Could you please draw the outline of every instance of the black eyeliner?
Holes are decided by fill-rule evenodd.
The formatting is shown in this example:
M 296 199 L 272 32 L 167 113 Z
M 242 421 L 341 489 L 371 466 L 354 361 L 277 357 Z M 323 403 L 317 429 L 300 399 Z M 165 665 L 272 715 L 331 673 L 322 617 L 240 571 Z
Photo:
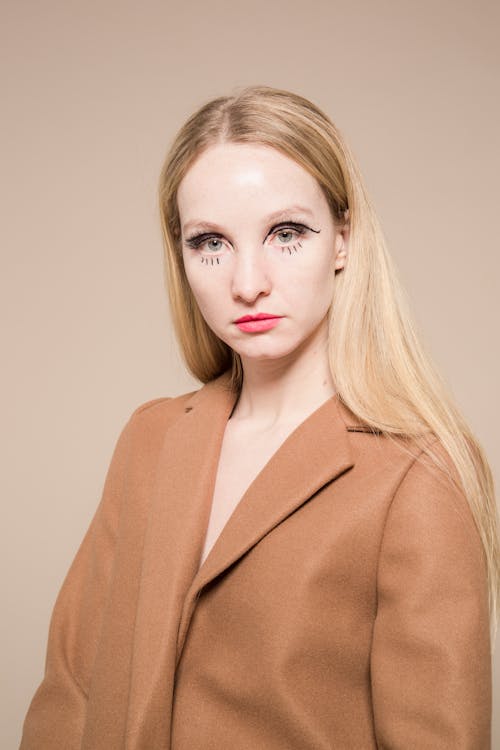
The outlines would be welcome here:
M 320 233 L 321 230 L 315 230 L 303 223 L 290 221 L 283 221 L 273 226 L 269 231 L 266 237 L 277 232 L 281 228 L 292 228 L 300 234 L 304 234 L 307 230 L 316 233 Z M 209 239 L 223 239 L 223 235 L 220 233 L 212 231 L 213 232 L 205 232 L 186 238 L 185 242 L 187 246 L 193 249 L 198 249 L 203 243 Z
M 289 227 L 293 228 L 298 232 L 302 234 L 307 230 L 317 233 L 321 230 L 315 230 L 302 223 L 295 222 L 291 221 L 284 221 L 272 227 L 267 236 L 274 233 L 278 230 L 283 227 Z
M 221 233 L 212 232 L 200 233 L 202 234 L 194 235 L 190 238 L 186 238 L 185 242 L 190 248 L 196 249 L 205 241 L 210 238 L 221 239 L 224 237 Z

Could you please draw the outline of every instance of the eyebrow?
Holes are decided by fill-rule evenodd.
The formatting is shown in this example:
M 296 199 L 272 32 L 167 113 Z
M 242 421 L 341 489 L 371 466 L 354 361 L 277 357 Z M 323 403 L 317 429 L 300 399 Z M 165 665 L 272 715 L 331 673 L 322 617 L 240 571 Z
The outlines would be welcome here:
M 313 218 L 314 214 L 310 209 L 299 205 L 293 205 L 285 209 L 281 209 L 267 216 L 266 223 L 276 222 L 280 220 L 285 220 L 289 217 L 291 213 L 301 213 Z M 191 228 L 196 226 L 197 229 L 204 230 L 216 230 L 220 228 L 220 226 L 211 222 L 200 220 L 189 220 L 183 227 L 183 232 L 184 234 Z

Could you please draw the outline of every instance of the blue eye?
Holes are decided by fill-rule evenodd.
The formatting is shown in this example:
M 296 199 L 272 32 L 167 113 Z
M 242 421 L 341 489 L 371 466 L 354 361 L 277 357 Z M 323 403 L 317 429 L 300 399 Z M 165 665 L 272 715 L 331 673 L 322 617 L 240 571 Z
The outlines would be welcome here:
M 211 240 L 215 240 L 220 241 L 221 236 L 223 235 L 211 233 L 201 233 L 203 234 L 196 235 L 186 240 L 186 245 L 191 248 L 196 250 L 200 248 L 202 244 L 204 244 Z M 211 248 L 216 250 L 220 248 Z
M 283 243 L 277 243 L 284 248 L 294 241 L 301 247 L 300 243 L 296 242 L 299 236 L 304 234 L 307 230 L 307 228 L 300 225 L 293 225 L 293 227 L 289 227 L 281 229 L 276 233 L 277 238 L 281 237 L 284 241 Z M 285 239 L 284 240 L 283 235 L 292 235 L 289 239 Z M 296 236 L 295 239 L 293 235 L 297 235 Z
M 278 238 L 279 237 L 281 237 L 282 240 L 284 235 L 288 234 L 289 235 L 293 233 L 292 230 L 283 230 L 277 233 Z M 285 244 L 290 241 L 291 241 L 292 238 L 289 239 L 291 240 L 285 240 Z
M 279 225 L 279 229 L 275 227 L 274 230 L 274 234 L 284 242 L 278 241 L 277 246 L 281 248 L 282 255 L 287 252 L 290 255 L 299 252 L 299 248 L 303 248 L 299 238 L 307 232 L 314 232 L 319 233 L 320 230 L 313 230 L 303 224 L 291 223 L 283 223 Z
M 302 244 L 297 239 L 309 231 L 317 233 L 321 230 L 314 230 L 302 224 L 293 222 L 282 222 L 271 229 L 268 236 L 272 236 L 281 237 L 282 241 L 278 241 L 277 246 L 282 248 L 282 252 L 288 251 L 290 255 L 294 252 L 298 252 L 297 247 L 302 247 Z M 211 232 L 197 234 L 185 240 L 186 245 L 194 250 L 203 250 L 204 254 L 209 256 L 219 252 L 222 248 L 221 244 L 214 246 L 214 243 L 221 243 L 223 239 L 223 234 Z
M 221 241 L 220 239 L 216 237 L 212 237 L 205 241 L 208 243 L 212 243 L 216 242 L 220 243 Z M 222 248 L 216 247 L 215 248 L 213 244 L 208 244 L 209 250 L 213 250 L 215 251 L 220 249 Z

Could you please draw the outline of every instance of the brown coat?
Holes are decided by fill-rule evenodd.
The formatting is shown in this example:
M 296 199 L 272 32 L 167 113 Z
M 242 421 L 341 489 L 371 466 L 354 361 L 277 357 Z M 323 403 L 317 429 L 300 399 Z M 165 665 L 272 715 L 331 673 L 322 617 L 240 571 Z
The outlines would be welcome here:
M 224 375 L 195 392 L 151 401 L 136 409 L 117 442 L 98 509 L 59 594 L 51 620 L 45 677 L 34 697 L 25 721 L 21 750 L 368 750 L 375 747 L 396 750 L 490 750 L 491 660 L 485 564 L 481 544 L 468 505 L 443 474 L 439 478 L 421 458 L 415 459 L 392 441 L 363 428 L 335 395 L 323 404 L 287 438 L 248 489 L 198 571 L 224 428 L 234 403 Z

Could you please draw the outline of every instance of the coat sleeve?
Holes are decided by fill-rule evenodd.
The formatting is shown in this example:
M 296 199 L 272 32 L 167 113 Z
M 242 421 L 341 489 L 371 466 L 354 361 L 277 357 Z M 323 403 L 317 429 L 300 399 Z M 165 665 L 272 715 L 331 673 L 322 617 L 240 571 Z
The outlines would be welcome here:
M 432 467 L 429 457 L 422 454 L 413 463 L 400 484 L 389 509 L 380 550 L 377 584 L 378 607 L 374 627 L 371 658 L 371 685 L 377 747 L 381 750 L 406 750 L 413 748 L 439 750 L 490 750 L 492 685 L 490 629 L 486 565 L 481 541 L 467 500 L 445 475 Z M 431 446 L 451 467 L 451 460 L 439 442 Z
M 117 440 L 106 476 L 100 503 L 61 587 L 55 603 L 50 622 L 44 676 L 32 700 L 25 718 L 20 750 L 53 750 L 60 748 L 66 750 L 78 750 L 81 744 L 86 714 L 88 689 L 112 576 L 115 545 L 118 529 L 123 484 L 126 480 L 127 463 L 134 429 L 134 416 L 156 400 L 137 407 L 126 423 Z

